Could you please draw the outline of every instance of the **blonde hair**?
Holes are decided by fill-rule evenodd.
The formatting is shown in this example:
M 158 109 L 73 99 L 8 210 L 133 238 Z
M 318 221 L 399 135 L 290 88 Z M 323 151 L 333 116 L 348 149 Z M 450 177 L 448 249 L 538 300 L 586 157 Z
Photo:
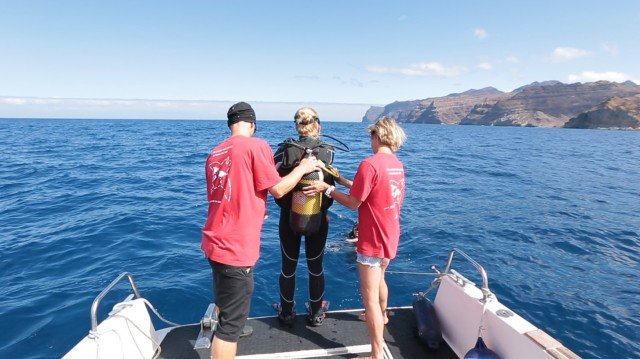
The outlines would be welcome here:
M 319 118 L 317 112 L 312 108 L 308 107 L 304 107 L 297 110 L 294 116 L 294 121 L 296 125 L 296 129 L 299 134 L 303 136 L 317 135 L 318 129 L 315 124 L 319 122 Z
M 394 119 L 387 117 L 383 117 L 374 124 L 369 126 L 367 130 L 372 136 L 375 135 L 383 145 L 387 146 L 394 152 L 398 150 L 403 144 L 406 141 L 407 137 L 403 129 L 398 125 Z

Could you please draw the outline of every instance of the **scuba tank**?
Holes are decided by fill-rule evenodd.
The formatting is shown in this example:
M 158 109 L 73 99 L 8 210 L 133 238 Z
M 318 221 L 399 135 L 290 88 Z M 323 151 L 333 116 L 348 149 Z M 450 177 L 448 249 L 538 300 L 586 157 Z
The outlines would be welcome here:
M 317 193 L 312 196 L 307 196 L 302 192 L 302 188 L 313 184 L 317 181 L 323 181 L 324 178 L 322 170 L 317 170 L 309 173 L 302 177 L 292 192 L 290 217 L 289 218 L 290 227 L 295 233 L 307 235 L 315 233 L 319 230 L 322 217 L 321 209 L 323 193 Z M 307 158 L 312 156 L 312 149 L 305 149 Z

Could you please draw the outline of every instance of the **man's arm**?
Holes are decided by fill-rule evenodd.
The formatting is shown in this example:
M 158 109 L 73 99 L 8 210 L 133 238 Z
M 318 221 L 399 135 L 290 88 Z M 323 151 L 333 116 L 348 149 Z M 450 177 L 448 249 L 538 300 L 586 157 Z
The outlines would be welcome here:
M 304 175 L 318 169 L 317 161 L 314 156 L 311 158 L 305 158 L 301 160 L 300 164 L 296 167 L 286 176 L 281 178 L 280 182 L 273 186 L 268 189 L 270 194 L 277 199 L 281 198 L 294 188 Z

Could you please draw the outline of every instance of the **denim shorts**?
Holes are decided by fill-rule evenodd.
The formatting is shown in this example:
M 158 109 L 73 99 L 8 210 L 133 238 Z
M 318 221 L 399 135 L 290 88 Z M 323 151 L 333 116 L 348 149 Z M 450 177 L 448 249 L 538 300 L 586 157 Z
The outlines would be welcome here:
M 380 258 L 369 256 L 359 253 L 357 253 L 357 261 L 358 263 L 372 267 L 380 267 L 384 259 L 385 258 Z

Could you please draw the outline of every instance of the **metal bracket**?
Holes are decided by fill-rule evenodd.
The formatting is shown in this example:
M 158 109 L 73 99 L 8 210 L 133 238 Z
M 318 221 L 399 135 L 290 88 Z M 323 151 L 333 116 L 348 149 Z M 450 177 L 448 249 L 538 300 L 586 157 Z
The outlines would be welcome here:
M 89 338 L 93 338 L 97 330 L 98 323 L 97 318 L 97 314 L 99 305 L 102 300 L 113 288 L 119 282 L 126 277 L 128 279 L 135 298 L 142 298 L 135 284 L 134 279 L 132 274 L 128 272 L 123 272 L 106 287 L 94 300 L 91 307 L 91 329 L 89 333 Z M 130 300 L 130 295 L 126 300 Z
M 200 322 L 200 331 L 196 340 L 194 347 L 194 349 L 209 349 L 211 346 L 212 338 L 218 322 L 218 311 L 214 303 L 210 303 L 203 317 Z
M 482 287 L 479 289 L 482 291 L 483 297 L 481 300 L 482 304 L 495 298 L 495 295 L 489 290 L 487 274 L 484 268 L 479 264 L 475 260 L 459 249 L 453 248 L 450 252 L 446 265 L 444 272 L 444 274 L 448 274 L 453 273 L 457 277 L 459 276 L 462 277 L 460 274 L 451 269 L 451 266 L 455 253 L 458 253 L 470 262 L 478 271 L 482 278 Z M 464 283 L 464 280 L 461 281 Z M 456 279 L 457 282 L 457 278 L 453 278 Z
M 514 313 L 511 311 L 507 309 L 501 309 L 496 311 L 496 315 L 503 318 L 508 318 L 514 316 Z

